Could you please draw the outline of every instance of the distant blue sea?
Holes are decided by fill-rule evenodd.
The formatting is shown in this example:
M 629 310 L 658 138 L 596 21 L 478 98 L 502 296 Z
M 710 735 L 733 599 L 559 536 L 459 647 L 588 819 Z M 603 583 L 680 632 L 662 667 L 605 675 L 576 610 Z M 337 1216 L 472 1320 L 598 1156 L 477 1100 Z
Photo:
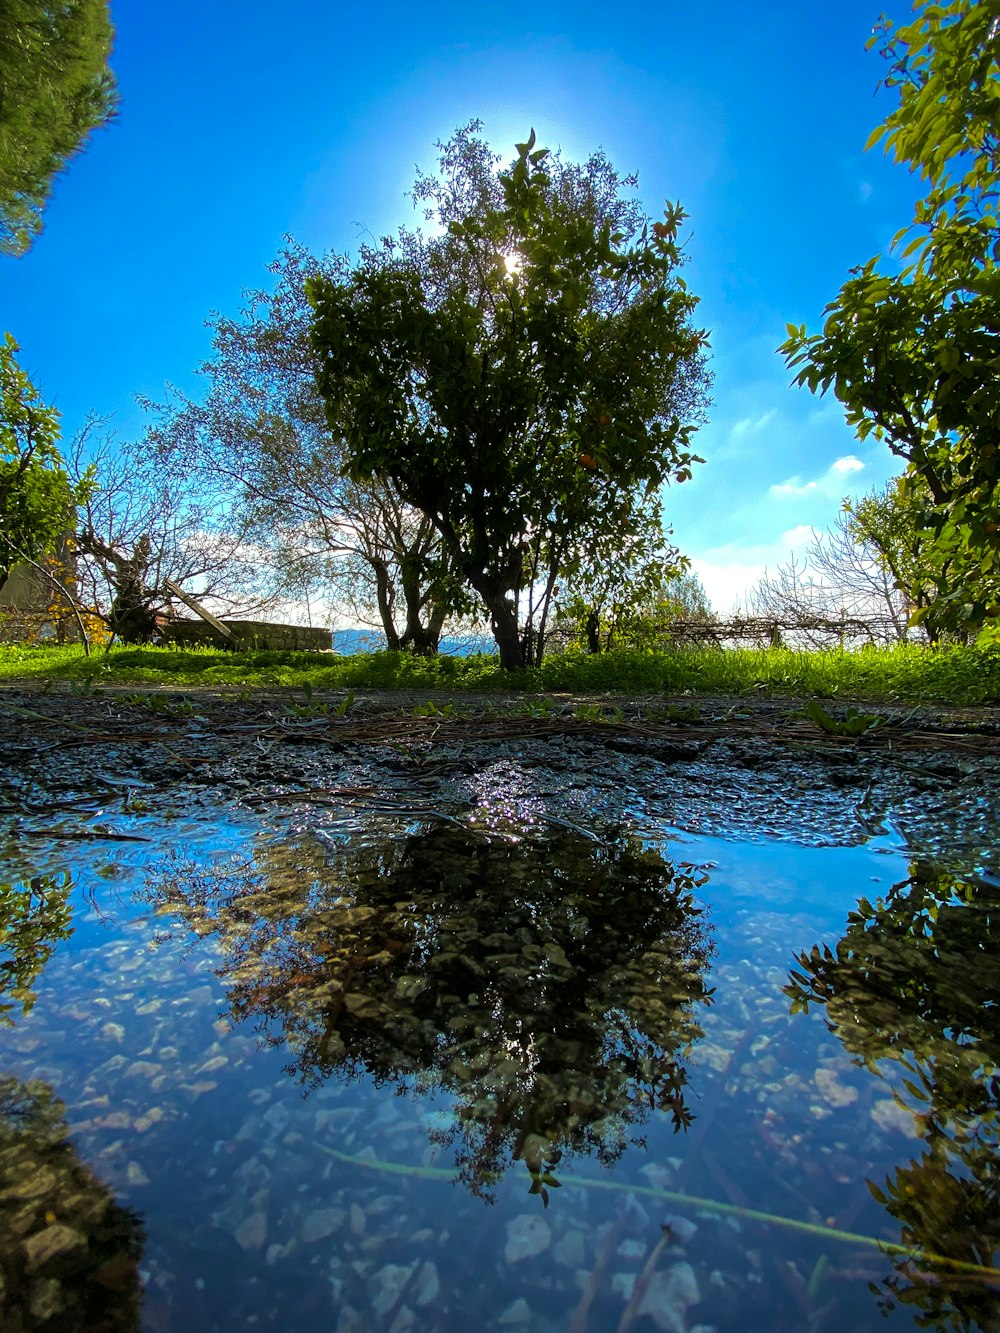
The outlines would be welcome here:
M 332 635 L 333 649 L 344 655 L 383 651 L 387 644 L 383 633 L 372 630 L 335 630 Z M 496 644 L 491 635 L 471 635 L 447 636 L 440 640 L 439 651 L 443 654 L 463 657 L 478 653 L 496 653 Z

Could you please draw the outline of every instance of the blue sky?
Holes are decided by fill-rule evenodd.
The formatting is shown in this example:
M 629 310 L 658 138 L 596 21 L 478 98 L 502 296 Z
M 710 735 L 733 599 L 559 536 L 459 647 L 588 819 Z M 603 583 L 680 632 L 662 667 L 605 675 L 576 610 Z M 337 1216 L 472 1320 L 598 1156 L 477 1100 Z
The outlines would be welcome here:
M 687 282 L 701 299 L 700 320 L 711 332 L 715 380 L 711 421 L 697 439 L 707 466 L 667 496 L 677 542 L 690 555 L 719 609 L 725 612 L 757 576 L 834 519 L 843 495 L 862 492 L 899 470 L 881 444 L 855 441 L 835 403 L 789 387 L 790 375 L 774 351 L 789 322 L 815 326 L 851 267 L 885 248 L 910 214 L 916 183 L 863 144 L 892 101 L 875 91 L 883 62 L 864 45 L 880 12 L 879 0 L 721 0 L 639 7 L 584 3 L 347 5 L 313 0 L 174 0 L 168 4 L 112 2 L 122 111 L 56 183 L 43 234 L 23 259 L 0 257 L 0 323 L 21 342 L 23 363 L 73 434 L 90 410 L 109 417 L 123 437 L 143 429 L 134 394 L 161 398 L 166 382 L 197 392 L 194 368 L 209 353 L 208 312 L 237 312 L 243 290 L 260 286 L 286 232 L 316 251 L 353 251 L 364 232 L 381 235 L 414 218 L 406 193 L 417 165 L 433 167 L 434 142 L 475 116 L 483 119 L 488 140 L 506 156 L 533 125 L 540 141 L 578 159 L 602 146 L 622 172 L 637 171 L 646 208 L 657 216 L 665 199 L 680 199 L 689 215 Z M 892 18 L 905 19 L 909 0 L 883 0 Z

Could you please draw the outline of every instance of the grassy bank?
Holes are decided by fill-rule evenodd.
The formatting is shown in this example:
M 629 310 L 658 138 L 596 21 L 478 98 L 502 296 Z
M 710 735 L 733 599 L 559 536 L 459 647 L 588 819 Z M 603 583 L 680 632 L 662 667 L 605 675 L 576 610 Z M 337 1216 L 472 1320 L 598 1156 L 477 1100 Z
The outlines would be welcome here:
M 571 655 L 550 658 L 537 668 L 504 673 L 493 656 L 416 658 L 403 654 L 381 653 L 345 657 L 289 652 L 227 652 L 165 648 L 119 648 L 85 657 L 81 648 L 0 646 L 0 678 L 74 682 L 81 688 L 109 685 L 276 687 L 318 690 L 432 689 L 442 690 L 655 694 L 763 694 L 910 703 L 937 702 L 961 705 L 1000 705 L 1000 653 L 966 648 L 928 649 L 911 645 L 882 650 L 800 652 L 788 649 L 688 650 L 673 652 L 626 651 L 592 657 Z

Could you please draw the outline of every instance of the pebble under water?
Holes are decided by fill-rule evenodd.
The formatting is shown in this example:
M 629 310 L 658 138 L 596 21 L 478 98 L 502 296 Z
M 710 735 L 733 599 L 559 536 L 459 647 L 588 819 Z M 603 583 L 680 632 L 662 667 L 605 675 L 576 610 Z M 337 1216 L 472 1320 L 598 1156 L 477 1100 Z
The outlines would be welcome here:
M 323 1330 L 733 1333 L 1000 1327 L 996 937 L 1000 897 L 987 804 L 941 800 L 931 812 L 911 792 L 873 812 L 830 791 L 810 803 L 808 782 L 789 768 L 784 785 L 762 778 L 759 765 L 697 759 L 666 782 L 652 759 L 619 755 L 600 769 L 568 747 L 547 762 L 525 745 L 409 782 L 406 804 L 373 794 L 387 785 L 362 763 L 310 799 L 249 789 L 223 802 L 209 794 L 145 811 L 134 786 L 114 805 L 23 814 L 0 843 L 0 1325 L 5 1330 Z

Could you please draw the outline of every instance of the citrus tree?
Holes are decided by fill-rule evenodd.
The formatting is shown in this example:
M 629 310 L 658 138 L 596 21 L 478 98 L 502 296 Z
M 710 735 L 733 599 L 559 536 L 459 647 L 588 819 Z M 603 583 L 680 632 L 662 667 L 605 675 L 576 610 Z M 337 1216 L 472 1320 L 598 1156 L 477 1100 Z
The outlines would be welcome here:
M 1000 273 L 1000 13 L 988 0 L 955 0 L 941 5 L 918 0 L 912 23 L 895 28 L 884 19 L 875 37 L 889 66 L 884 83 L 896 91 L 899 103 L 869 139 L 926 181 L 927 195 L 917 203 L 911 224 L 895 237 L 900 257 L 877 256 L 857 269 L 828 308 L 821 333 L 790 325 L 782 350 L 799 383 L 815 391 L 834 390 L 859 437 L 881 437 L 922 485 L 928 498 L 919 525 L 928 537 L 928 576 L 935 583 L 934 612 L 939 626 L 969 633 L 1000 613 Z
M 697 301 L 680 279 L 682 209 L 670 204 L 662 221 L 651 224 L 603 153 L 578 166 L 536 145 L 533 132 L 504 171 L 472 123 L 442 146 L 438 175 L 418 177 L 413 196 L 433 226 L 431 234 L 406 230 L 363 252 L 358 263 L 338 278 L 319 274 L 310 283 L 318 380 L 329 422 L 343 437 L 346 470 L 355 481 L 390 480 L 407 503 L 431 519 L 458 571 L 486 607 L 504 668 L 538 661 L 557 578 L 572 573 L 582 531 L 616 531 L 632 505 L 641 505 L 669 480 L 686 480 L 697 459 L 690 444 L 706 403 L 705 334 L 692 322 Z

